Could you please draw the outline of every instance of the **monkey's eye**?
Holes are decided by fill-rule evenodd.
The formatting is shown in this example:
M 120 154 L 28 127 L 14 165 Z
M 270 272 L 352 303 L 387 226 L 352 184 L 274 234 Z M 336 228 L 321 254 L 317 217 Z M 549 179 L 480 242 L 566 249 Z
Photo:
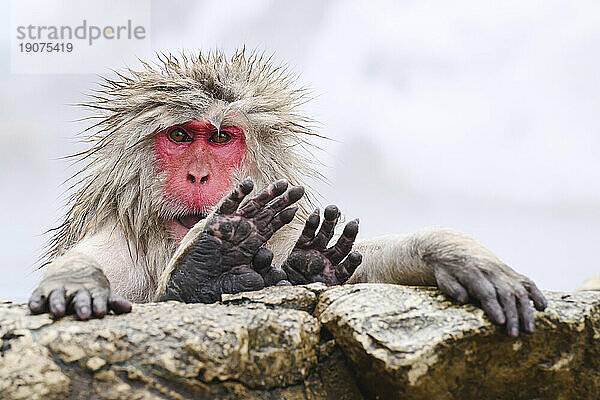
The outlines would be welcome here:
M 231 134 L 229 132 L 225 131 L 219 131 L 212 134 L 209 139 L 209 142 L 212 142 L 221 144 L 229 142 L 232 138 Z
M 191 138 L 183 129 L 179 128 L 175 128 L 169 132 L 169 136 L 173 141 L 178 142 L 191 142 L 192 140 Z

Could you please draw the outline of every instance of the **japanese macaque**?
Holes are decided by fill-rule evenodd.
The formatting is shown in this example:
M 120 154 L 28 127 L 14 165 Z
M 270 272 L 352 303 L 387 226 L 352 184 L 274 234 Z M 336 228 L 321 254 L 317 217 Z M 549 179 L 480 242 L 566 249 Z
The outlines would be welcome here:
M 322 215 L 314 206 L 305 182 L 320 177 L 309 151 L 315 137 L 311 120 L 300 113 L 299 107 L 306 99 L 306 91 L 294 87 L 294 80 L 268 59 L 241 51 L 229 58 L 220 52 L 159 56 L 157 67 L 146 63 L 141 71 L 130 70 L 114 79 L 106 79 L 87 106 L 99 112 L 88 139 L 93 145 L 79 156 L 86 162 L 63 224 L 56 228 L 47 250 L 48 266 L 41 282 L 28 302 L 32 313 L 48 312 L 57 318 L 71 312 L 83 320 L 131 310 L 131 303 L 172 299 L 190 302 L 219 302 L 221 294 L 260 289 L 266 286 L 297 284 L 319 281 L 329 285 L 362 282 L 377 282 L 416 285 L 436 285 L 454 301 L 479 303 L 494 324 L 505 324 L 509 336 L 517 336 L 520 331 L 533 332 L 535 325 L 532 303 L 540 311 L 546 307 L 546 299 L 531 280 L 513 270 L 471 238 L 449 229 L 431 228 L 409 235 L 396 235 L 357 240 L 359 220 L 348 221 L 336 243 L 328 248 L 341 212 L 334 206 L 327 206 Z

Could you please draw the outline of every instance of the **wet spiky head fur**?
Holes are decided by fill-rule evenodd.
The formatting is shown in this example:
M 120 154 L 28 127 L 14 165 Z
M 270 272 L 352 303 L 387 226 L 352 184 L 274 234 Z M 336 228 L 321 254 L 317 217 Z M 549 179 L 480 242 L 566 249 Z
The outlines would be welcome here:
M 293 184 L 304 184 L 307 177 L 320 178 L 313 168 L 315 161 L 305 149 L 311 145 L 306 139 L 311 133 L 312 121 L 298 112 L 298 106 L 306 101 L 307 90 L 294 87 L 294 80 L 283 67 L 274 66 L 271 59 L 253 52 L 248 54 L 242 49 L 229 58 L 219 51 L 204 53 L 183 53 L 178 56 L 161 54 L 155 66 L 142 62 L 144 68 L 138 71 L 130 69 L 113 79 L 104 79 L 90 102 L 83 105 L 97 111 L 93 117 L 97 122 L 84 133 L 92 146 L 76 156 L 86 162 L 78 176 L 77 188 L 70 200 L 70 207 L 63 222 L 55 231 L 46 254 L 48 261 L 62 254 L 83 238 L 106 223 L 115 223 L 126 236 L 135 253 L 144 255 L 151 280 L 156 280 L 176 246 L 168 236 L 163 223 L 177 211 L 173 205 L 166 205 L 162 195 L 164 176 L 158 171 L 153 151 L 154 135 L 165 128 L 197 118 L 207 118 L 216 126 L 233 122 L 245 128 L 248 168 L 234 177 L 234 183 L 245 175 L 253 177 L 258 188 L 284 176 Z

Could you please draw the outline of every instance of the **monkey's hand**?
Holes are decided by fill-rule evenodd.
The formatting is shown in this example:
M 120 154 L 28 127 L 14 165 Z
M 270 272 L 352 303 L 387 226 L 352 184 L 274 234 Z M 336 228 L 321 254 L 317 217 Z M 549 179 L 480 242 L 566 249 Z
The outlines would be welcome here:
M 29 307 L 33 315 L 48 312 L 56 319 L 67 314 L 76 314 L 79 319 L 86 320 L 93 318 L 101 318 L 112 310 L 115 314 L 127 313 L 131 311 L 131 302 L 111 292 L 108 280 L 100 268 L 85 262 L 74 262 L 65 265 L 44 277 L 29 299 Z
M 247 178 L 228 196 L 206 224 L 203 231 L 171 277 L 163 300 L 176 300 L 192 303 L 208 303 L 219 301 L 222 293 L 235 293 L 262 289 L 267 284 L 276 284 L 286 278 L 282 271 L 277 271 L 270 267 L 269 251 L 260 249 L 278 229 L 293 220 L 297 207 L 287 208 L 303 196 L 304 188 L 300 186 L 291 187 L 287 192 L 288 183 L 284 180 L 275 181 L 240 208 L 240 203 L 253 189 L 253 181 Z
M 314 282 L 322 282 L 328 285 L 336 285 L 345 283 L 362 261 L 362 256 L 358 251 L 350 252 L 358 232 L 359 223 L 357 219 L 347 223 L 342 234 L 335 245 L 329 248 L 327 246 L 332 237 L 340 214 L 338 209 L 334 204 L 326 207 L 324 214 L 324 220 L 318 233 L 314 236 L 320 222 L 319 209 L 315 210 L 308 218 L 302 233 L 290 255 L 282 266 L 287 275 L 289 281 L 294 284 L 302 284 Z
M 516 272 L 505 264 L 489 251 L 475 241 L 463 235 L 447 231 L 443 240 L 439 240 L 437 245 L 431 247 L 422 254 L 423 259 L 434 272 L 436 282 L 441 291 L 456 301 L 462 304 L 471 301 L 480 305 L 493 323 L 501 325 L 506 324 L 507 333 L 513 337 L 517 337 L 519 333 L 519 328 L 527 332 L 533 332 L 535 328 L 535 316 L 530 303 L 531 299 L 536 309 L 541 311 L 546 308 L 547 301 L 543 295 L 532 280 L 525 276 Z M 453 236 L 458 237 L 453 241 Z

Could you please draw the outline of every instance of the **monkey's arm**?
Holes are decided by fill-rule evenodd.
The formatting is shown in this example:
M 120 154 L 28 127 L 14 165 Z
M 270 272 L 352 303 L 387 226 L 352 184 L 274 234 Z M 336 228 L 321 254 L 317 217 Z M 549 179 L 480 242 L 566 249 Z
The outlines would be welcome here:
M 148 275 L 143 255 L 135 253 L 135 246 L 127 240 L 115 221 L 107 221 L 96 231 L 88 234 L 69 250 L 55 259 L 45 268 L 44 277 L 31 297 L 29 305 L 33 313 L 48 312 L 56 317 L 69 313 L 75 313 L 82 319 L 93 317 L 101 317 L 112 309 L 116 313 L 129 311 L 131 307 L 129 301 L 144 302 L 150 300 L 151 280 Z
M 466 235 L 449 229 L 439 228 L 429 228 L 416 233 L 402 236 L 394 235 L 358 241 L 354 247 L 363 254 L 363 262 L 350 279 L 348 283 L 367 282 L 374 282 L 416 285 L 436 285 L 448 296 L 460 303 L 465 303 L 470 300 L 480 304 L 491 320 L 497 324 L 506 324 L 508 335 L 517 336 L 519 332 L 519 319 L 524 330 L 530 332 L 535 329 L 534 314 L 530 304 L 530 298 L 538 310 L 544 310 L 547 303 L 545 298 L 534 283 L 527 277 L 516 272 L 501 261 L 494 254 Z

